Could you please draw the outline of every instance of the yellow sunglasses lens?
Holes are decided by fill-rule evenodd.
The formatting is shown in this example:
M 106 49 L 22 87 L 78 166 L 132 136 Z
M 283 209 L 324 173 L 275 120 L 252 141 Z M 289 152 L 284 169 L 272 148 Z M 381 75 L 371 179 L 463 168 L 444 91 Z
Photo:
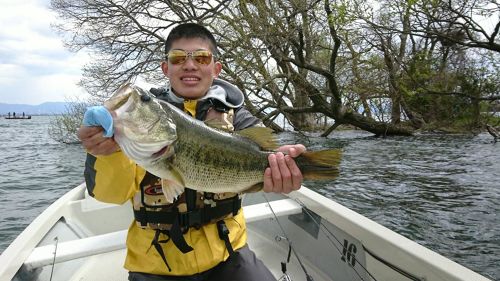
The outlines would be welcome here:
M 174 51 L 170 51 L 167 56 L 168 59 L 171 64 L 180 64 L 185 62 L 187 58 L 187 53 L 184 51 L 176 50 L 172 50 Z
M 183 63 L 188 59 L 186 58 L 190 57 L 195 61 L 200 64 L 207 65 L 211 63 L 212 59 L 212 54 L 210 51 L 204 50 L 195 51 L 191 52 L 187 52 L 182 50 L 171 50 L 167 55 L 167 57 L 170 63 L 174 65 Z
M 210 51 L 200 50 L 201 51 L 196 51 L 192 53 L 192 58 L 198 63 L 207 65 L 211 63 L 212 59 L 212 54 Z

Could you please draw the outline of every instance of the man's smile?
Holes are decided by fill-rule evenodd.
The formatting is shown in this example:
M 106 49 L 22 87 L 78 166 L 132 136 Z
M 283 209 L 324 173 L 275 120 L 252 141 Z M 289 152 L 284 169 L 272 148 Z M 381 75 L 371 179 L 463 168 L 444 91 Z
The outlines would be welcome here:
M 192 84 L 197 84 L 201 79 L 199 77 L 193 76 L 184 76 L 179 79 L 185 84 L 191 85 Z

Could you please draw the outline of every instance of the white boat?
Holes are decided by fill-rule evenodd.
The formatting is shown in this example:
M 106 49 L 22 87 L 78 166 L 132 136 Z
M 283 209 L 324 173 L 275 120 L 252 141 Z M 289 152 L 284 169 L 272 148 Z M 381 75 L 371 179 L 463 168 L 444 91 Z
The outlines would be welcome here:
M 265 194 L 269 201 L 259 192 L 245 198 L 244 212 L 248 222 L 249 246 L 271 270 L 278 280 L 312 280 L 317 281 L 338 280 L 426 280 L 456 280 L 479 281 L 488 279 L 412 241 L 309 189 L 304 187 L 286 196 Z M 50 280 L 54 281 L 83 280 L 127 280 L 128 273 L 124 268 L 126 230 L 132 221 L 132 209 L 129 203 L 121 206 L 98 202 L 87 194 L 84 183 L 70 191 L 51 205 L 24 230 L 0 256 L 0 280 Z M 290 260 L 286 265 L 286 277 L 282 270 L 281 262 L 287 262 L 291 243 Z

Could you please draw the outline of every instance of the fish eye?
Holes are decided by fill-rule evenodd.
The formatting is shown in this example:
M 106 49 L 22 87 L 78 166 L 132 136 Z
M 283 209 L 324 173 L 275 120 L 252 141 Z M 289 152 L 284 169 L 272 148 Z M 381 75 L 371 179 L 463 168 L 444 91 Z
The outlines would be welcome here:
M 140 100 L 141 98 L 141 101 L 145 102 L 149 102 L 151 99 L 152 98 L 148 95 L 145 94 L 141 95 Z

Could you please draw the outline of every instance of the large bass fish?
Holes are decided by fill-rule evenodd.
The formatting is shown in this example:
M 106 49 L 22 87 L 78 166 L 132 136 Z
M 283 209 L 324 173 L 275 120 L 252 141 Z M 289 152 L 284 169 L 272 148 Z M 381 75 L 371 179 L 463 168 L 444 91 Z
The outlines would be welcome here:
M 163 192 L 168 202 L 172 202 L 187 187 L 200 191 L 217 193 L 230 192 L 238 193 L 259 191 L 263 186 L 263 175 L 268 164 L 268 156 L 272 148 L 276 148 L 271 129 L 259 127 L 251 128 L 234 133 L 229 133 L 209 127 L 205 123 L 187 116 L 183 111 L 168 103 L 154 98 L 152 94 L 132 84 L 124 84 L 103 104 L 113 115 L 114 138 L 123 152 L 140 166 L 169 183 L 163 185 Z M 338 176 L 338 169 L 342 153 L 337 149 L 305 152 L 295 159 L 305 179 L 332 179 Z

